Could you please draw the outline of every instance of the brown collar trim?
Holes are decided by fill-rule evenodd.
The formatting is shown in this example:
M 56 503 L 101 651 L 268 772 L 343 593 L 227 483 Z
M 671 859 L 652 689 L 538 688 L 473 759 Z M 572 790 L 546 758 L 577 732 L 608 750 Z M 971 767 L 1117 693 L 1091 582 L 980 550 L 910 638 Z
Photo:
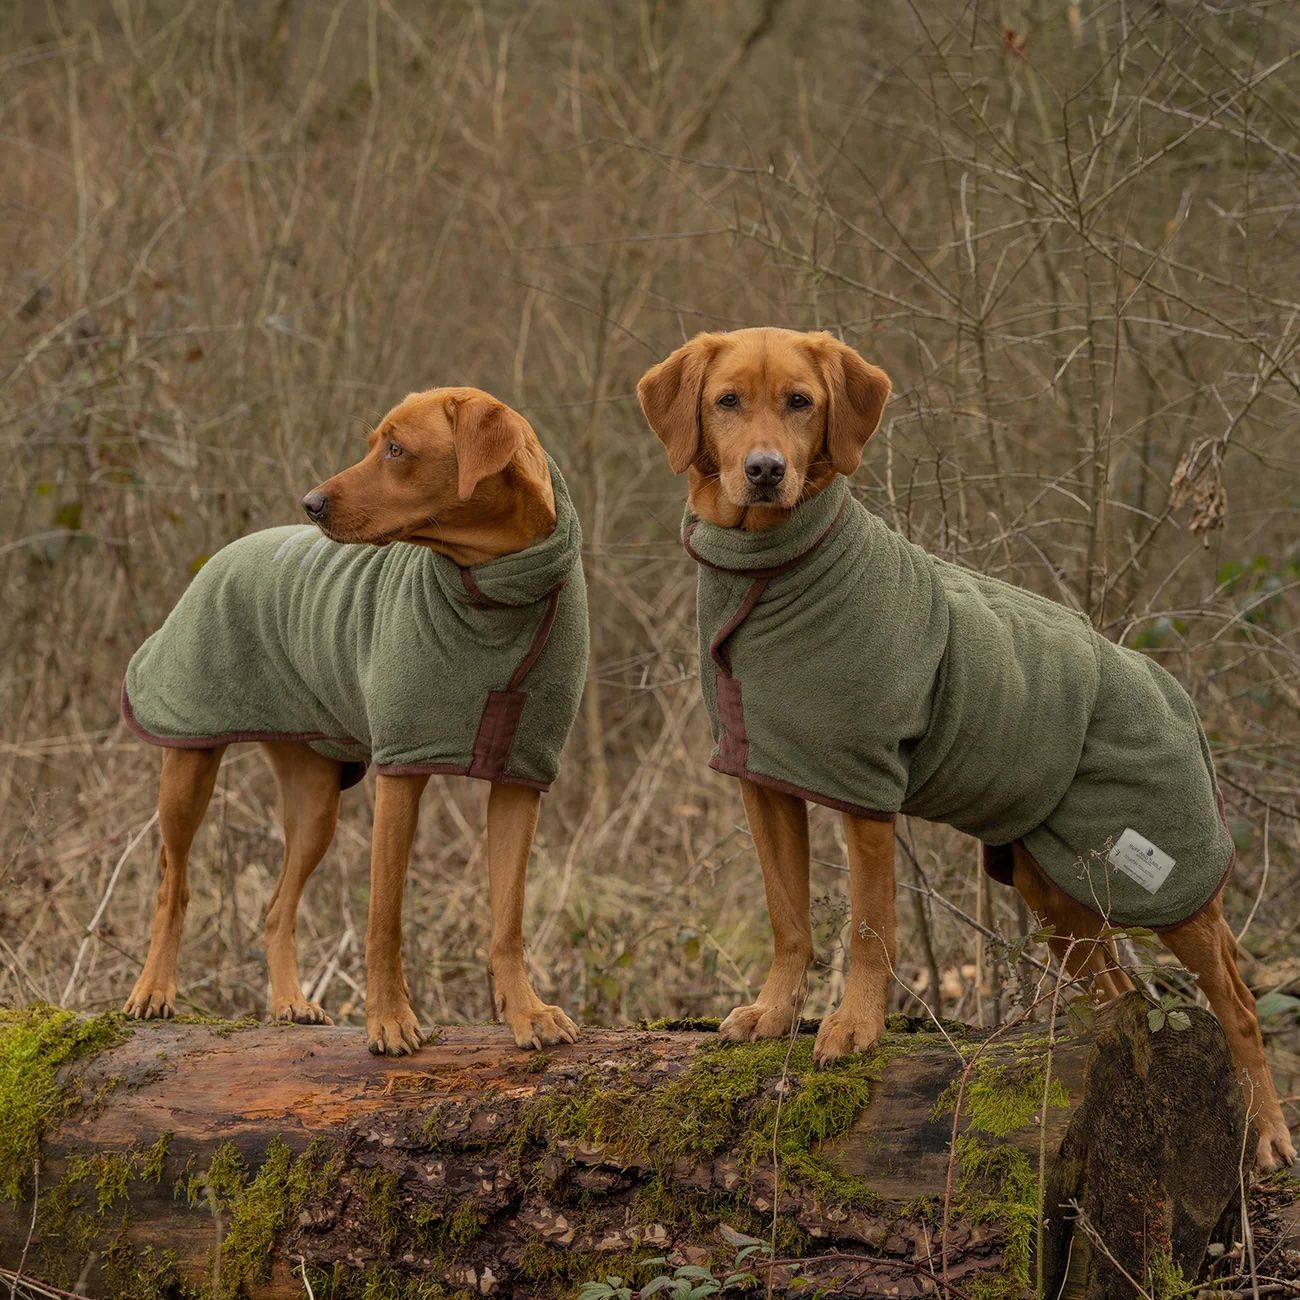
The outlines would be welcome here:
M 468 567 L 459 567 L 459 572 L 462 583 L 468 595 L 475 603 L 485 607 L 501 607 L 502 603 L 494 600 L 482 592 L 471 571 Z

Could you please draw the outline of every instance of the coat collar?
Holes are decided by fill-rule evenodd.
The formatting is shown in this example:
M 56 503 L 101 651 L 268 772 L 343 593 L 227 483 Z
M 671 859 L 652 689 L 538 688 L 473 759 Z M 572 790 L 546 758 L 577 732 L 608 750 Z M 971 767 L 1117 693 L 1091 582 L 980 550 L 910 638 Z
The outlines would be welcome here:
M 752 530 L 719 527 L 687 512 L 683 522 L 682 542 L 689 555 L 698 563 L 707 567 L 750 577 L 773 577 L 796 568 L 811 556 L 836 530 L 849 503 L 848 481 L 837 475 L 827 488 L 799 506 L 782 522 L 768 529 Z

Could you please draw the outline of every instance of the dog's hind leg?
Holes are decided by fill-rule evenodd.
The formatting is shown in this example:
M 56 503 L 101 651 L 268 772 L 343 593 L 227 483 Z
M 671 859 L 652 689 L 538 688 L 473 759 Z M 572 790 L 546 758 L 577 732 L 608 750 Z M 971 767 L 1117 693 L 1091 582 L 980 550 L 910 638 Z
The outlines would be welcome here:
M 721 1024 L 719 1032 L 723 1039 L 738 1041 L 780 1037 L 789 1032 L 802 1000 L 805 973 L 813 955 L 809 887 L 809 838 L 807 808 L 804 799 L 766 788 L 743 779 L 740 783 L 749 827 L 761 868 L 773 935 L 773 961 L 755 1002 L 735 1008 Z
M 1234 1060 L 1245 1077 L 1247 1099 L 1258 1136 L 1256 1164 L 1265 1173 L 1294 1161 L 1296 1154 L 1267 1065 L 1253 996 L 1238 972 L 1236 940 L 1222 915 L 1221 904 L 1217 899 L 1189 921 L 1160 935 L 1167 946 L 1198 981 L 1222 1027 Z
M 189 851 L 212 795 L 224 748 L 208 749 L 164 749 L 159 792 L 159 824 L 162 843 L 159 860 L 161 879 L 157 895 L 148 954 L 142 971 L 122 1010 L 135 1019 L 170 1018 L 175 1010 L 178 949 L 188 897 L 187 866 Z
M 540 796 L 536 790 L 508 784 L 492 784 L 488 802 L 487 833 L 490 902 L 492 922 L 490 957 L 497 1011 L 521 1048 L 536 1048 L 576 1040 L 579 1028 L 560 1007 L 544 1003 L 535 991 L 525 968 L 522 932 L 526 870 L 539 812 Z
M 1120 965 L 1113 940 L 1098 937 L 1107 924 L 1100 915 L 1071 898 L 1043 873 L 1026 849 L 1018 841 L 1013 847 L 1013 880 L 1015 887 L 1033 912 L 1054 931 L 1047 941 L 1069 981 L 1082 980 L 1091 976 L 1094 989 L 1106 999 L 1112 999 L 1133 990 L 1134 984 Z
M 285 845 L 284 863 L 266 914 L 266 947 L 271 987 L 269 1015 L 274 1020 L 321 1024 L 333 1023 L 318 1004 L 307 1000 L 300 983 L 297 958 L 296 925 L 301 895 L 306 882 L 323 857 L 333 839 L 338 817 L 342 764 L 321 755 L 302 742 L 263 742 L 279 786 L 281 819 Z

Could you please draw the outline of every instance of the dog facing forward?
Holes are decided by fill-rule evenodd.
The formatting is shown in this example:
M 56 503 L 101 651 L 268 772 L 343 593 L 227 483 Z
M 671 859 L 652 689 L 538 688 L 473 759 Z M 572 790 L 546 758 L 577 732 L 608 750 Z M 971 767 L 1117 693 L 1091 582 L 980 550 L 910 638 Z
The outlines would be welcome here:
M 423 1040 L 401 965 L 402 894 L 421 794 L 433 772 L 488 780 L 487 849 L 492 925 L 490 954 L 498 1011 L 521 1047 L 573 1041 L 578 1029 L 563 1011 L 540 1001 L 525 971 L 522 932 L 525 872 L 542 794 L 557 774 L 561 749 L 577 711 L 587 666 L 588 638 L 580 527 L 563 480 L 525 418 L 479 389 L 445 388 L 409 395 L 371 433 L 366 457 L 303 497 L 310 524 L 266 530 L 231 543 L 206 562 L 165 622 L 132 658 L 122 690 L 123 715 L 141 737 L 164 748 L 159 800 L 162 875 L 147 960 L 124 1009 L 141 1020 L 173 1015 L 189 853 L 228 744 L 260 743 L 278 781 L 286 857 L 265 921 L 273 1019 L 328 1024 L 324 1010 L 304 996 L 297 969 L 296 918 L 302 889 L 332 841 L 342 789 L 360 780 L 369 761 L 377 765 L 366 961 L 366 1020 L 370 1051 L 394 1056 L 414 1052 Z
M 1052 601 L 930 556 L 863 509 L 846 487 L 891 393 L 887 375 L 830 335 L 747 329 L 699 335 L 645 374 L 638 387 L 641 405 L 675 472 L 690 475 L 683 544 L 698 564 L 701 683 L 717 746 L 710 765 L 738 778 L 763 877 L 774 936 L 774 959 L 755 1003 L 734 1009 L 721 1026 L 722 1037 L 739 1041 L 787 1034 L 813 952 L 809 912 L 808 801 L 842 812 L 850 870 L 851 962 L 841 1003 L 822 1023 L 814 1049 L 821 1064 L 871 1046 L 881 1034 L 895 955 L 894 822 L 899 813 L 950 824 L 984 841 L 986 869 L 1015 888 L 1054 931 L 1050 942 L 1071 977 L 1087 975 L 1110 997 L 1132 988 L 1102 930 L 1109 924 L 1150 926 L 1200 981 L 1247 1083 L 1259 1138 L 1257 1164 L 1267 1171 L 1295 1154 L 1265 1060 L 1253 997 L 1237 972 L 1235 943 L 1218 898 L 1235 856 L 1203 731 L 1187 693 L 1155 661 L 1103 639 L 1082 615 Z

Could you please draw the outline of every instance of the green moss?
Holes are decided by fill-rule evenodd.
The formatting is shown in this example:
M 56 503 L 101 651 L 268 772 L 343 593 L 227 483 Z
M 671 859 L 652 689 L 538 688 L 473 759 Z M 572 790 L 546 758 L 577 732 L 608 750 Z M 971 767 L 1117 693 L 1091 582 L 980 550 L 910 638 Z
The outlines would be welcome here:
M 68 1256 L 83 1262 L 98 1253 L 103 1261 L 104 1292 L 116 1300 L 151 1300 L 184 1294 L 173 1252 L 134 1247 L 126 1234 L 126 1205 L 132 1180 L 160 1184 L 171 1134 L 162 1134 L 149 1148 L 114 1152 L 98 1152 L 69 1159 L 63 1178 L 52 1188 L 43 1190 L 37 1206 L 37 1229 L 42 1242 L 42 1276 L 57 1285 L 71 1285 Z
M 518 1278 L 533 1288 L 527 1293 L 545 1296 L 570 1297 L 577 1294 L 585 1282 L 610 1276 L 633 1278 L 642 1270 L 643 1261 L 657 1257 L 657 1252 L 648 1248 L 638 1251 L 613 1252 L 605 1251 L 583 1251 L 553 1247 L 540 1240 L 533 1240 L 524 1247 L 518 1264 Z
M 675 1018 L 662 1018 L 643 1022 L 643 1028 L 650 1031 L 665 1032 L 717 1032 L 721 1024 L 721 1019 L 714 1017 L 679 1017 Z
M 1189 1283 L 1182 1273 L 1182 1269 L 1172 1258 L 1171 1253 L 1167 1247 L 1157 1252 L 1149 1261 L 1147 1268 L 1147 1294 L 1154 1300 L 1177 1300 L 1181 1297 L 1190 1295 L 1200 1290 L 1198 1285 Z
M 447 1221 L 447 1239 L 453 1247 L 462 1249 L 476 1241 L 483 1231 L 483 1220 L 477 1208 L 471 1203 L 466 1202 L 461 1204 L 453 1213 Z
M 471 1202 L 462 1202 L 451 1210 L 448 1195 L 442 1194 L 432 1199 L 420 1201 L 403 1212 L 399 1207 L 393 1216 L 394 1221 L 410 1232 L 419 1247 L 450 1263 L 461 1257 L 470 1246 L 481 1237 L 485 1227 L 485 1219 L 481 1210 Z
M 612 1078 L 595 1071 L 573 1092 L 543 1094 L 525 1110 L 515 1135 L 518 1152 L 531 1140 L 607 1147 L 621 1159 L 666 1173 L 679 1158 L 700 1162 L 725 1151 L 740 1150 L 752 1166 L 775 1156 L 783 1177 L 805 1184 L 830 1203 L 872 1203 L 866 1180 L 844 1174 L 816 1150 L 817 1145 L 846 1131 L 869 1100 L 873 1083 L 891 1052 L 885 1049 L 850 1056 L 829 1069 L 814 1069 L 812 1041 L 800 1038 L 792 1044 L 784 1040 L 704 1047 L 683 1073 L 659 1086 L 651 1098 L 633 1082 L 626 1067 Z
M 723 1153 L 738 1153 L 752 1174 L 776 1161 L 782 1181 L 809 1187 L 823 1204 L 873 1205 L 875 1200 L 865 1180 L 842 1173 L 818 1147 L 848 1130 L 869 1101 L 874 1082 L 897 1045 L 850 1057 L 827 1070 L 814 1068 L 812 1039 L 800 1039 L 703 1047 L 681 1073 L 647 1093 L 633 1066 L 592 1071 L 574 1090 L 541 1095 L 523 1111 L 517 1135 L 521 1154 L 529 1139 L 562 1146 L 605 1147 L 622 1162 L 649 1167 L 653 1175 L 634 1200 L 634 1220 L 640 1224 L 662 1223 L 672 1234 L 698 1241 L 716 1240 L 719 1222 L 766 1240 L 774 1230 L 773 1218 L 750 1209 L 743 1188 L 731 1196 L 700 1192 L 676 1182 L 674 1166 L 682 1158 L 696 1164 Z M 573 1295 L 583 1282 L 608 1276 L 633 1277 L 650 1249 L 616 1255 L 560 1250 L 539 1241 L 528 1244 L 520 1263 L 520 1278 L 549 1294 Z M 775 1222 L 778 1252 L 791 1256 L 806 1254 L 812 1244 L 797 1224 L 782 1215 Z M 727 1247 L 719 1245 L 718 1265 L 726 1264 Z
M 477 1293 L 464 1287 L 454 1288 L 430 1278 L 404 1274 L 385 1266 L 368 1265 L 363 1268 L 356 1268 L 339 1263 L 331 1269 L 309 1268 L 306 1275 L 313 1295 L 331 1300 L 477 1300 Z
M 428 1111 L 422 1127 L 423 1134 L 430 1144 L 431 1149 L 435 1150 L 439 1149 L 442 1143 L 442 1133 L 443 1127 L 454 1108 L 451 1102 L 441 1101 L 433 1104 Z
M 252 1015 L 234 1020 L 204 1013 L 188 1013 L 174 1017 L 173 1023 L 187 1025 L 202 1025 L 210 1027 L 216 1036 L 225 1038 L 242 1031 L 263 1026 L 264 1022 Z
M 247 1294 L 269 1275 L 273 1247 L 312 1198 L 327 1199 L 337 1187 L 343 1155 L 324 1139 L 317 1139 L 297 1158 L 283 1141 L 274 1138 L 260 1167 L 251 1177 L 243 1156 L 231 1142 L 218 1146 L 205 1170 L 193 1173 L 192 1159 L 176 1188 L 193 1205 L 215 1205 L 228 1213 L 228 1228 L 223 1240 L 219 1286 L 211 1300 L 229 1300 Z M 161 1183 L 171 1134 L 163 1134 L 150 1148 L 119 1153 L 98 1153 L 73 1159 L 62 1182 L 42 1197 L 38 1226 L 42 1237 L 85 1258 L 102 1251 L 105 1269 L 105 1293 L 117 1300 L 152 1300 L 185 1294 L 172 1252 L 133 1248 L 126 1235 L 124 1218 L 116 1228 L 105 1217 L 127 1197 L 130 1179 Z M 91 1213 L 85 1201 L 93 1188 L 96 1209 Z M 48 1259 L 51 1270 L 63 1268 L 58 1256 Z
M 325 1139 L 317 1139 L 297 1158 L 289 1147 L 278 1137 L 271 1140 L 265 1160 L 253 1178 L 246 1179 L 244 1161 L 229 1143 L 219 1148 L 207 1173 L 197 1181 L 231 1206 L 230 1225 L 223 1243 L 219 1297 L 237 1297 L 269 1275 L 272 1249 L 283 1233 L 294 1225 L 309 1199 L 329 1197 L 337 1185 L 342 1158 Z
M 962 1134 L 956 1140 L 958 1211 L 973 1222 L 997 1224 L 1005 1229 L 1007 1235 L 1003 1251 L 1003 1273 L 973 1280 L 967 1289 L 973 1300 L 1019 1300 L 1028 1291 L 1033 1247 L 1039 1221 L 1038 1179 L 1025 1154 L 1010 1145 L 986 1146 L 971 1134 Z
M 236 1294 L 241 1281 L 256 1282 L 263 1277 L 268 1268 L 270 1252 L 276 1238 L 287 1224 L 287 1217 L 292 1208 L 285 1191 L 293 1159 L 290 1149 L 277 1136 L 269 1145 L 266 1159 L 256 1176 L 238 1193 L 230 1226 L 222 1245 L 221 1285 L 223 1292 L 229 1285 Z
M 900 1035 L 937 1034 L 941 1031 L 950 1039 L 957 1041 L 969 1040 L 971 1033 L 971 1027 L 963 1022 L 945 1017 L 911 1016 L 901 1013 L 892 1013 L 885 1018 L 886 1030 L 891 1034 Z
M 69 1063 L 107 1048 L 125 1036 L 119 1016 L 85 1017 L 43 1004 L 22 1010 L 0 1012 L 0 1199 L 17 1200 L 23 1195 L 38 1155 L 41 1138 L 47 1126 L 60 1120 L 77 1101 L 77 1088 L 58 1079 L 60 1069 Z
M 133 1179 L 144 1179 L 156 1183 L 161 1181 L 171 1133 L 164 1133 L 145 1152 L 132 1147 L 124 1152 L 100 1152 L 87 1156 L 75 1156 L 68 1160 L 64 1183 L 92 1182 L 96 1191 L 98 1213 L 103 1214 L 117 1202 L 127 1198 L 129 1182 Z
M 156 1184 L 161 1183 L 164 1171 L 165 1162 L 172 1136 L 171 1132 L 164 1132 L 140 1158 L 139 1171 L 140 1176 Z
M 104 1292 L 115 1300 L 165 1300 L 170 1297 L 195 1296 L 199 1294 L 184 1285 L 179 1274 L 177 1258 L 173 1250 L 156 1251 L 151 1247 L 135 1248 L 130 1244 L 124 1226 L 103 1251 Z
M 920 1195 L 904 1203 L 899 1210 L 899 1217 L 906 1220 L 923 1222 L 933 1227 L 939 1226 L 942 1219 L 942 1198 L 930 1195 Z
M 377 1244 L 381 1253 L 386 1252 L 396 1239 L 402 1222 L 401 1194 L 398 1180 L 395 1175 L 379 1169 L 372 1169 L 359 1176 L 356 1182 L 364 1197 L 366 1215 L 375 1230 Z
M 72 1158 L 68 1163 L 66 1179 L 72 1183 L 84 1181 L 92 1182 L 95 1186 L 98 1210 L 101 1214 L 109 1210 L 117 1201 L 126 1199 L 128 1184 L 135 1169 L 135 1156 L 133 1152 L 124 1153 L 110 1153 L 102 1152 L 89 1156 Z
M 971 1282 L 971 1300 L 1007 1300 L 1024 1295 L 1029 1286 L 1030 1268 L 1039 1222 L 1039 1177 L 1024 1152 L 1007 1145 L 986 1145 L 978 1134 L 999 1138 L 1032 1126 L 1041 1121 L 1045 1093 L 1048 1107 L 1069 1107 L 1069 1092 L 1059 1080 L 1050 1076 L 1050 1041 L 1045 1035 L 1019 1040 L 1011 1054 L 983 1053 L 960 1090 L 960 1080 L 954 1080 L 935 1103 L 934 1118 L 953 1113 L 961 1090 L 961 1105 L 968 1129 L 956 1139 L 959 1210 L 974 1222 L 999 1224 L 1007 1231 L 1002 1274 Z
M 694 1241 L 717 1240 L 719 1223 L 756 1238 L 768 1241 L 773 1231 L 773 1215 L 757 1213 L 743 1196 L 714 1192 L 703 1192 L 681 1186 L 657 1174 L 633 1198 L 633 1219 L 640 1225 L 661 1224 L 675 1237 L 685 1237 Z M 806 1254 L 811 1242 L 801 1228 L 788 1216 L 776 1215 L 777 1252 L 784 1257 Z M 727 1247 L 719 1246 L 719 1260 L 730 1259 Z
M 953 1112 L 960 1091 L 962 1110 L 970 1129 L 999 1137 L 1038 1123 L 1043 1107 L 1045 1085 L 1047 1092 L 1047 1104 L 1052 1107 L 1069 1107 L 1069 1091 L 1055 1077 L 1048 1082 L 1048 1056 L 1046 1051 L 1037 1051 L 1032 1047 L 1020 1051 L 1010 1060 L 989 1056 L 982 1057 L 961 1090 L 960 1080 L 954 1080 L 936 1102 L 934 1119 Z
M 231 1142 L 224 1142 L 217 1148 L 207 1169 L 199 1173 L 191 1174 L 187 1181 L 185 1191 L 187 1203 L 192 1207 L 206 1199 L 221 1205 L 231 1205 L 242 1191 L 247 1177 L 247 1169 L 243 1156 Z

